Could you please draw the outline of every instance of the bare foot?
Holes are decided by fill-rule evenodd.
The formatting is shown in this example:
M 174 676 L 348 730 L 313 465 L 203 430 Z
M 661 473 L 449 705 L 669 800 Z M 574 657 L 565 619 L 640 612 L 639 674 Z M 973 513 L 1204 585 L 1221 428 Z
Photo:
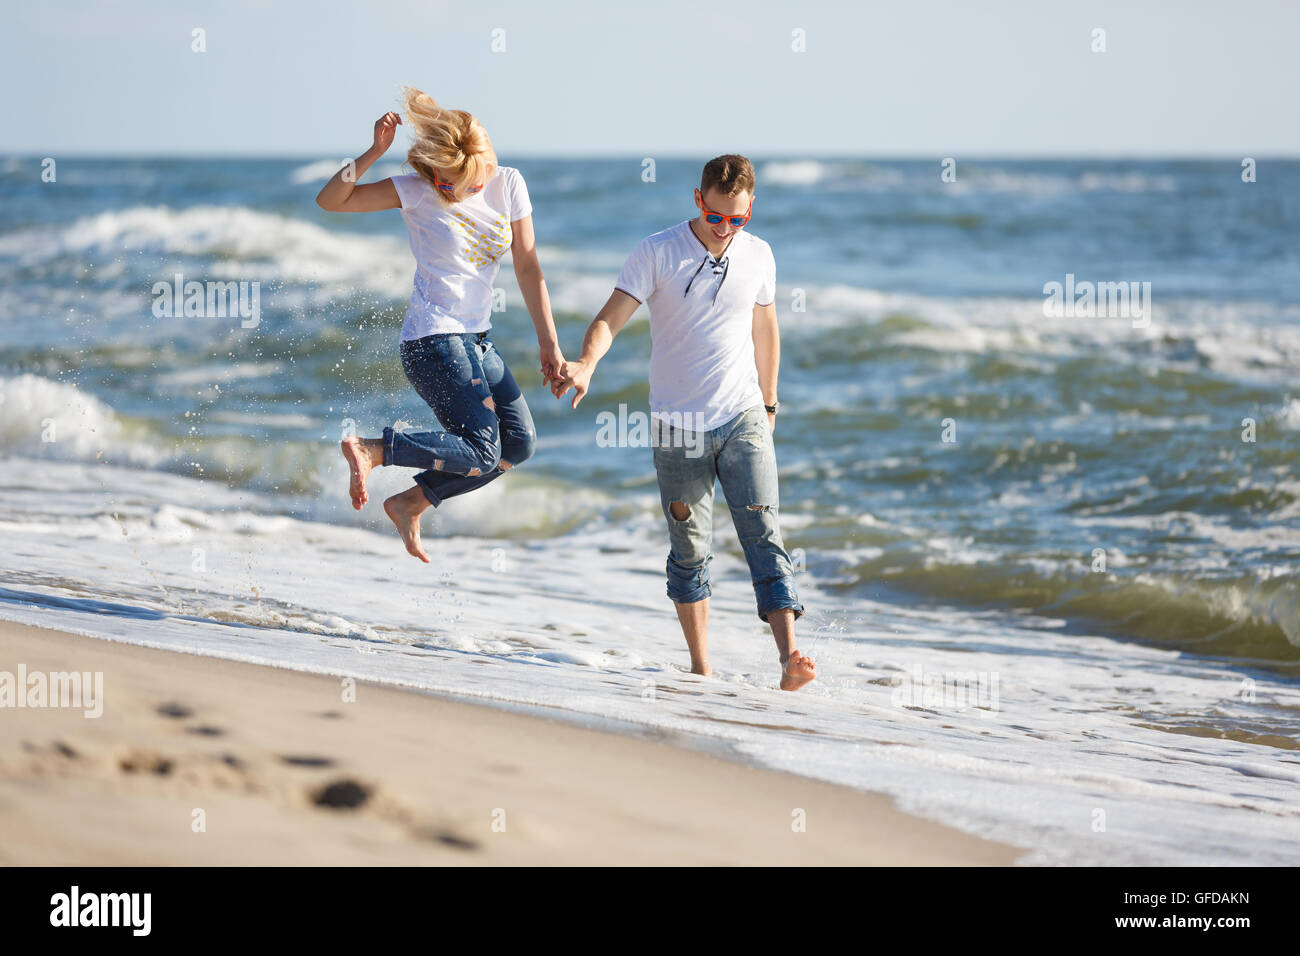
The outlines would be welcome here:
M 350 482 L 349 493 L 354 508 L 359 511 L 370 499 L 365 485 L 366 479 L 374 464 L 364 439 L 353 436 L 343 439 L 340 443 L 342 453 L 348 463 L 350 472 Z
M 692 662 L 691 673 L 694 674 L 708 677 L 712 675 L 712 669 L 710 663 L 706 660 L 698 662 Z
M 798 690 L 816 678 L 814 661 L 795 649 L 783 667 L 783 674 L 780 684 L 781 690 L 792 691 Z
M 427 564 L 432 562 L 422 547 L 420 533 L 420 515 L 428 506 L 428 502 L 418 485 L 406 491 L 388 498 L 384 503 L 384 510 L 395 525 L 409 553 Z

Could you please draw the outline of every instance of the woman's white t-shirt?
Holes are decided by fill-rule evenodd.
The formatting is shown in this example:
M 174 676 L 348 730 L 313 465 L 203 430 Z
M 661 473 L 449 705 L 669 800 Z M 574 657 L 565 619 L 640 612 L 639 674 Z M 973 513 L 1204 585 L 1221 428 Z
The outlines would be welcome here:
M 411 249 L 417 263 L 412 296 L 406 312 L 401 338 L 405 341 L 433 334 L 482 332 L 490 328 L 494 285 L 502 256 L 511 248 L 513 223 L 531 214 L 532 209 L 525 181 L 516 168 L 499 166 L 482 191 L 457 203 L 445 203 L 436 196 L 433 185 L 416 173 L 391 177 L 401 202 L 401 213 L 408 228 Z

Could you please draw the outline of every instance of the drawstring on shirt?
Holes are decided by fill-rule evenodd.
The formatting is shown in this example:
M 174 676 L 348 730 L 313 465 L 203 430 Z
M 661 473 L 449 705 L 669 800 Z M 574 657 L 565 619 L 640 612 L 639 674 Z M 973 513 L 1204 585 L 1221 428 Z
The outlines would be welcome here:
M 725 256 L 720 260 L 714 259 L 711 254 L 707 253 L 689 282 L 684 293 L 684 298 L 688 295 L 694 280 L 706 265 L 711 265 L 713 275 L 722 277 L 715 288 L 712 301 L 715 305 L 718 292 L 726 277 L 729 267 L 729 258 Z

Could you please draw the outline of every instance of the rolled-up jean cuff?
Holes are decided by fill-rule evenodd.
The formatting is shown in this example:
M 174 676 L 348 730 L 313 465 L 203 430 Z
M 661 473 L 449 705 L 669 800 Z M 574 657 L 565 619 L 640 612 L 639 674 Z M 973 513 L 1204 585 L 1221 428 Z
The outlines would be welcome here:
M 392 464 L 393 450 L 393 440 L 394 430 L 390 427 L 385 427 L 382 432 L 384 445 L 382 466 L 388 466 Z
M 676 593 L 674 589 L 670 584 L 668 588 L 668 595 L 674 603 L 683 604 L 687 604 L 696 603 L 711 597 L 711 585 L 706 584 L 696 588 L 685 594 Z
M 758 617 L 766 623 L 769 612 L 788 608 L 794 611 L 796 619 L 804 614 L 804 608 L 799 600 L 792 578 L 787 574 L 755 582 L 755 593 Z
M 676 603 L 695 603 L 711 596 L 711 584 L 708 569 L 709 559 L 697 568 L 690 568 L 675 564 L 670 555 L 666 566 L 667 576 L 667 593 L 670 599 Z
M 667 593 L 671 600 L 677 603 L 694 603 L 711 597 L 711 583 L 707 578 L 692 585 L 676 580 L 670 573 L 667 585 Z
M 442 499 L 429 487 L 424 473 L 419 473 L 413 479 L 421 489 L 426 498 L 430 503 L 435 508 L 441 505 Z

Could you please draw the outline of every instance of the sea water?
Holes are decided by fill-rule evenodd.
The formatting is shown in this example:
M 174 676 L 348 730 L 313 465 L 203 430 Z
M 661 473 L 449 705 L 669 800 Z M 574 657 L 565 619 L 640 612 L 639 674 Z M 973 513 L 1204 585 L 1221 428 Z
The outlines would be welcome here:
M 1300 581 L 1300 383 L 1300 163 L 1260 161 L 1257 182 L 1243 182 L 1236 161 L 991 161 L 963 163 L 950 183 L 936 161 L 761 159 L 752 230 L 774 247 L 783 348 L 778 432 L 782 525 L 806 607 L 798 643 L 818 660 L 819 680 L 796 696 L 779 693 L 772 637 L 756 616 L 741 549 L 718 507 L 709 681 L 685 673 L 685 647 L 664 591 L 665 534 L 649 447 L 608 439 L 608 423 L 645 413 L 650 335 L 643 311 L 623 330 L 576 413 L 540 386 L 534 333 L 506 262 L 492 337 L 519 379 L 538 425 L 537 455 L 501 481 L 424 516 L 430 567 L 406 555 L 377 502 L 410 484 L 405 469 L 376 471 L 369 508 L 352 511 L 338 438 L 435 423 L 402 375 L 396 347 L 414 268 L 397 211 L 350 216 L 319 211 L 313 195 L 336 166 L 328 160 L 63 159 L 55 182 L 41 182 L 38 156 L 0 161 L 0 617 L 138 643 L 467 696 L 722 750 L 741 760 L 893 794 L 905 809 L 1031 849 L 1031 863 L 1284 863 L 1300 859 Z M 524 172 L 563 348 L 571 357 L 636 240 L 691 216 L 698 163 L 660 161 L 649 183 L 639 159 L 582 161 L 501 157 Z M 258 316 L 158 314 L 156 285 L 181 281 L 258 284 Z M 1108 308 L 1051 308 L 1055 286 L 1143 292 L 1143 319 Z M 399 156 L 365 178 L 399 173 Z

